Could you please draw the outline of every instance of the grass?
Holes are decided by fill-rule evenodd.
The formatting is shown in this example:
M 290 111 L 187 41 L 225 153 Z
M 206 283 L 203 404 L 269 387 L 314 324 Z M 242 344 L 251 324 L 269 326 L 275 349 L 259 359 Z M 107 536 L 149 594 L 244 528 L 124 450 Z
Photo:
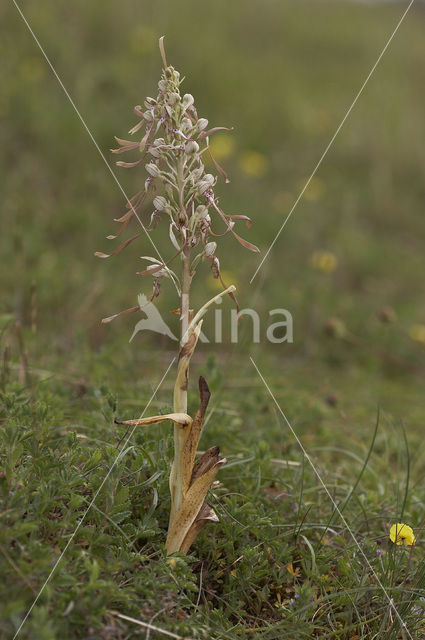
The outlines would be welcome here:
M 194 360 L 193 375 L 205 375 L 212 390 L 210 413 L 200 444 L 205 449 L 219 441 L 228 462 L 209 498 L 221 521 L 205 528 L 189 557 L 178 556 L 167 562 L 164 546 L 169 504 L 167 475 L 172 453 L 171 431 L 166 425 L 138 431 L 117 459 L 126 431 L 113 423 L 142 411 L 173 357 L 175 344 L 142 334 L 128 346 L 134 322 L 124 317 L 105 328 L 98 320 L 133 304 L 144 285 L 134 274 L 147 246 L 135 243 L 113 261 L 94 261 L 93 251 L 106 249 L 105 224 L 123 210 L 122 198 L 11 3 L 2 6 L 0 111 L 7 124 L 2 131 L 1 174 L 2 214 L 8 230 L 0 238 L 1 338 L 0 637 L 11 638 L 68 542 L 64 556 L 18 636 L 26 639 L 143 637 L 148 632 L 118 613 L 185 638 L 339 638 L 410 638 L 399 624 L 382 588 L 386 589 L 413 638 L 425 637 L 423 526 L 425 457 L 422 449 L 424 345 L 411 338 L 411 326 L 423 323 L 423 158 L 422 7 L 413 8 L 252 288 L 248 284 L 259 260 L 226 240 L 220 264 L 237 283 L 241 307 L 256 306 L 264 332 L 271 308 L 286 307 L 294 316 L 294 345 L 252 344 L 249 320 L 243 322 L 239 344 L 202 345 Z M 48 10 L 22 1 L 23 10 L 105 153 L 112 144 L 112 135 L 130 128 L 130 107 L 152 91 L 158 72 L 157 37 L 166 33 L 168 58 L 187 75 L 186 89 L 197 96 L 198 110 L 214 124 L 236 125 L 233 147 L 222 161 L 233 181 L 221 190 L 229 211 L 248 214 L 254 221 L 249 237 L 265 251 L 404 9 L 398 4 L 216 2 L 207 6 L 188 0 L 176 4 L 163 0 L 142 7 L 130 0 L 121 5 L 59 1 Z M 362 548 L 361 553 L 248 359 L 251 354 Z M 398 520 L 411 524 L 419 540 L 412 552 L 389 543 L 389 526 Z M 310 257 L 317 250 L 330 250 L 339 261 L 333 274 L 314 270 Z M 156 414 L 171 410 L 171 372 L 151 402 Z M 248 151 L 261 156 L 258 175 L 246 173 Z M 135 192 L 135 173 L 118 174 L 127 192 Z M 157 303 L 167 319 L 171 289 Z M 329 329 L 329 318 L 338 318 L 342 332 Z M 196 388 L 190 388 L 190 409 L 197 405 Z M 223 305 L 225 336 L 231 306 Z M 388 306 L 395 312 L 388 323 L 381 320 Z M 206 299 L 204 287 L 198 286 L 195 302 Z M 213 280 L 206 269 L 205 286 L 213 293 Z M 151 640 L 165 635 L 151 628 Z M 99 489 L 94 506 L 82 517 Z
M 401 637 L 380 583 L 393 600 L 414 638 L 423 633 L 423 555 L 420 544 L 410 552 L 388 541 L 389 524 L 399 520 L 422 523 L 424 488 L 407 477 L 408 451 L 400 452 L 398 461 L 393 457 L 404 435 L 381 424 L 367 447 L 332 447 L 322 433 L 320 449 L 305 444 L 362 550 L 356 545 L 319 482 L 260 386 L 235 409 L 234 398 L 229 407 L 223 396 L 204 433 L 204 447 L 220 437 L 229 463 L 220 474 L 220 484 L 212 491 L 211 500 L 220 517 L 219 525 L 207 529 L 188 558 L 179 555 L 167 562 L 164 546 L 168 509 L 168 467 L 173 454 L 169 428 L 139 430 L 122 451 L 123 434 L 113 424 L 113 417 L 124 414 L 132 404 L 149 400 L 150 388 L 136 389 L 125 380 L 112 391 L 94 376 L 83 392 L 70 382 L 33 383 L 31 397 L 21 385 L 10 381 L 2 395 L 7 421 L 2 432 L 2 466 L 3 524 L 0 543 L 4 581 L 2 634 L 9 636 L 80 522 L 77 532 L 22 632 L 24 637 L 55 638 L 60 634 L 72 637 L 122 638 L 136 633 L 130 622 L 117 618 L 117 612 L 153 624 L 184 637 L 241 638 L 257 633 L 266 638 L 335 637 Z M 114 460 L 118 460 L 99 493 L 94 508 L 84 513 Z M 161 390 L 154 402 L 160 411 L 168 411 L 166 390 Z M 224 390 L 222 383 L 215 384 L 218 398 Z M 217 366 L 209 362 L 210 375 Z M 420 539 L 421 527 L 414 528 Z

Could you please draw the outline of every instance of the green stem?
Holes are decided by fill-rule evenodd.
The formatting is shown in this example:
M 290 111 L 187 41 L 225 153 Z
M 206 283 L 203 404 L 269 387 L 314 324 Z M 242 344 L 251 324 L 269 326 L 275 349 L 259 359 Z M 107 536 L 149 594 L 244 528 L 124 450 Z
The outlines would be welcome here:
M 190 289 L 192 277 L 190 273 L 190 248 L 186 241 L 182 254 L 181 292 L 180 309 L 180 348 L 183 349 L 184 343 L 187 339 L 187 330 L 189 325 L 190 309 Z M 172 499 L 172 505 L 170 517 L 171 522 L 183 499 L 182 490 L 181 450 L 184 442 L 185 435 L 183 429 L 178 425 L 174 425 L 174 460 L 170 480 L 170 487 Z M 188 374 L 186 370 L 182 380 L 182 352 L 180 352 L 179 362 L 177 376 L 174 389 L 174 397 L 173 404 L 175 413 L 187 413 L 187 398 Z M 184 161 L 181 157 L 178 162 L 177 173 L 178 190 L 180 209 L 180 214 L 182 217 L 186 216 L 184 204 Z

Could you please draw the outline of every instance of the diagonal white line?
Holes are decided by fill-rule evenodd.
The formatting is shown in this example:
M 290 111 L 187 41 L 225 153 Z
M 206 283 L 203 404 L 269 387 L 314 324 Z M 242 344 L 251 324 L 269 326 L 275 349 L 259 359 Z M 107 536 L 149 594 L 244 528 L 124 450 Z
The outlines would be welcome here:
M 91 508 L 94 504 L 100 492 L 123 453 L 137 426 L 134 426 L 126 439 L 114 461 L 99 487 L 96 491 L 86 510 L 83 515 L 60 555 L 27 612 L 15 634 L 12 640 L 16 639 L 21 630 L 34 607 L 37 603 L 46 586 L 52 577 L 65 554 L 68 548 L 86 517 Z M 139 419 L 143 417 L 145 413 L 163 382 L 176 359 L 176 357 L 174 357 L 167 368 L 160 381 L 153 392 Z
M 300 193 L 294 203 L 257 268 L 250 281 L 251 284 L 272 250 L 280 235 L 309 185 L 323 161 L 328 152 L 357 102 L 385 53 L 414 2 L 414 0 L 410 0 L 409 4 L 400 19 L 377 59 L 360 88 L 353 101 L 325 149 Z
M 144 226 L 142 221 L 130 201 L 115 173 L 110 166 L 105 156 L 61 79 L 19 6 L 15 0 L 12 1 L 17 10 L 61 87 L 106 166 L 123 195 L 154 249 L 161 261 L 165 263 L 158 249 Z M 15 640 L 38 601 L 45 588 L 59 565 L 68 548 L 93 505 L 101 490 L 124 451 L 125 448 L 132 437 L 136 427 L 133 427 L 121 448 L 113 463 L 93 497 L 82 517 L 38 593 L 22 621 L 13 638 Z M 168 373 L 176 358 L 174 357 L 153 393 L 140 417 L 142 418 Z
M 411 640 L 413 640 L 413 638 L 397 610 L 392 599 L 383 585 L 366 555 L 361 546 L 358 542 L 347 522 L 334 499 L 323 481 L 321 476 L 306 450 L 279 404 L 269 386 L 252 357 L 250 355 L 250 360 L 276 406 L 279 412 L 284 419 L 292 434 L 319 481 L 329 498 L 335 510 L 338 514 L 353 540 L 363 558 L 370 569 L 388 601 L 391 608 L 394 612 L 399 621 L 402 628 L 407 634 Z
M 42 46 L 19 6 L 15 0 L 12 1 L 33 38 L 54 75 L 65 94 L 86 131 L 101 157 L 107 168 L 124 197 L 127 203 L 133 212 L 135 216 L 149 240 L 153 248 L 164 265 L 165 262 L 151 237 L 129 199 L 125 191 L 98 144 L 76 105 Z M 174 285 L 176 285 L 173 280 Z
M 122 619 L 143 627 L 149 631 L 151 630 L 175 639 L 176 640 L 192 640 L 189 638 L 184 638 L 174 633 L 145 622 L 136 619 L 116 612 L 110 612 Z

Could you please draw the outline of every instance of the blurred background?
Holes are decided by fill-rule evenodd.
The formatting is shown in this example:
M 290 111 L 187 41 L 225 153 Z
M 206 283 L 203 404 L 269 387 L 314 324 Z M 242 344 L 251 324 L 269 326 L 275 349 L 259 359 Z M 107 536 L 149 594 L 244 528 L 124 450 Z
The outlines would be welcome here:
M 217 188 L 226 212 L 250 215 L 254 225 L 240 234 L 259 246 L 263 255 L 248 252 L 228 236 L 221 240 L 218 252 L 226 283 L 236 283 L 240 307 L 255 307 L 261 318 L 261 345 L 253 345 L 249 318 L 242 323 L 239 344 L 231 344 L 226 325 L 232 302 L 222 303 L 224 343 L 218 346 L 203 345 L 197 357 L 201 363 L 214 352 L 225 389 L 252 392 L 260 383 L 247 355 L 257 358 L 282 402 L 291 402 L 296 417 L 319 403 L 317 411 L 333 431 L 351 435 L 361 421 L 373 422 L 378 404 L 419 432 L 424 412 L 423 386 L 425 343 L 424 95 L 425 6 L 419 3 L 411 10 L 252 285 L 251 277 L 396 25 L 407 3 L 240 0 L 200 3 L 193 0 L 142 2 L 136 0 L 38 3 L 21 0 L 20 7 L 111 166 L 114 134 L 122 138 L 135 122 L 131 109 L 149 95 L 155 96 L 161 68 L 157 39 L 165 34 L 168 61 L 185 76 L 184 90 L 193 94 L 199 115 L 208 118 L 211 124 L 235 127 L 232 132 L 214 136 L 213 151 L 232 179 Z M 161 376 L 176 344 L 163 337 L 141 332 L 130 345 L 128 341 L 138 317 L 130 315 L 103 326 L 100 319 L 137 304 L 137 293 L 151 293 L 151 283 L 134 274 L 142 266 L 139 256 L 153 253 L 143 236 L 122 253 L 104 261 L 94 257 L 95 250 L 108 252 L 113 242 L 104 238 L 117 228 L 112 219 L 125 213 L 125 200 L 12 2 L 1 4 L 0 176 L 1 194 L 0 278 L 3 368 L 25 366 L 38 379 L 65 375 L 74 385 L 89 383 L 91 374 L 109 381 Z M 269 308 L 288 308 L 294 319 L 294 344 L 269 345 L 265 339 Z M 195 285 L 195 306 L 219 290 L 207 264 L 202 267 Z M 171 285 L 164 285 L 157 306 L 176 333 L 179 320 L 168 312 L 179 306 Z M 143 186 L 144 170 L 114 168 L 126 193 L 131 196 Z M 165 255 L 171 255 L 166 227 L 160 225 L 151 236 Z M 147 204 L 142 216 L 148 221 L 152 210 Z M 210 317 L 205 333 L 213 331 Z

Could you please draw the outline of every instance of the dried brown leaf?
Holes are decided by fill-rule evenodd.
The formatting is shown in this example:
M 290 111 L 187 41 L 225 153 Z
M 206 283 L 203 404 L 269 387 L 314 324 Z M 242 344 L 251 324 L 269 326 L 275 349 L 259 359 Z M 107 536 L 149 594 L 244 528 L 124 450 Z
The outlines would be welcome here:
M 109 317 L 105 318 L 103 318 L 101 322 L 104 323 L 108 323 L 115 319 L 116 317 L 127 314 L 135 312 L 141 309 L 140 308 L 139 306 L 136 306 L 117 313 Z
M 213 206 L 227 226 L 236 239 L 241 245 L 250 250 L 255 252 L 259 252 L 258 247 L 242 238 L 234 231 L 233 227 L 234 226 L 230 224 L 228 218 L 231 216 L 227 216 L 221 209 L 213 199 L 212 202 Z
M 190 481 L 190 486 L 192 486 L 196 481 L 210 470 L 213 466 L 217 464 L 220 459 L 219 455 L 220 451 L 219 446 L 213 446 L 202 454 L 193 467 L 192 473 Z
M 120 154 L 128 151 L 133 150 L 139 147 L 139 143 L 138 142 L 128 141 L 124 141 L 122 139 L 120 143 L 119 140 L 121 139 L 115 138 L 119 143 L 119 144 L 126 143 L 123 145 L 116 149 L 110 149 L 111 152 L 115 154 Z
M 208 137 L 212 134 L 218 131 L 232 131 L 233 127 L 230 128 L 222 126 L 217 126 L 205 131 L 203 131 L 199 134 L 198 139 L 202 139 Z
M 197 516 L 205 498 L 206 494 L 220 467 L 226 460 L 220 458 L 199 477 L 195 479 L 186 494 L 170 525 L 169 531 L 166 544 L 167 552 L 172 553 L 181 549 L 184 540 Z
M 120 161 L 116 162 L 116 165 L 125 168 L 132 168 L 139 165 L 144 159 L 143 157 L 138 160 L 134 162 L 124 162 Z
M 190 485 L 196 452 L 202 428 L 204 418 L 210 397 L 210 392 L 205 379 L 201 376 L 199 380 L 200 402 L 200 406 L 193 420 L 191 428 L 183 445 L 181 454 L 182 458 L 182 485 L 183 493 L 186 493 Z
M 121 421 L 115 420 L 116 424 L 132 426 L 147 426 L 149 425 L 163 422 L 167 420 L 171 420 L 172 422 L 181 426 L 186 427 L 192 424 L 192 418 L 188 414 L 182 413 L 171 413 L 167 414 L 132 420 Z
M 246 221 L 247 226 L 248 228 L 251 227 L 252 223 L 251 219 L 248 216 L 244 215 L 228 215 L 226 216 L 232 220 L 241 220 Z
M 108 258 L 112 256 L 117 254 L 125 248 L 138 237 L 142 234 L 139 233 L 135 235 L 128 239 L 110 254 L 106 254 L 101 252 L 95 252 L 94 256 L 101 258 Z
M 191 546 L 201 531 L 208 522 L 218 522 L 219 520 L 214 510 L 205 502 L 204 502 L 199 512 L 187 533 L 181 545 L 180 550 L 181 553 L 187 554 Z
M 214 158 L 209 146 L 208 147 L 208 152 L 211 159 L 215 167 L 219 173 L 225 181 L 225 183 L 229 183 L 230 181 L 227 174 L 226 173 L 219 163 Z
M 232 229 L 231 231 L 234 236 L 239 243 L 246 248 L 254 252 L 258 252 L 260 251 L 258 247 L 257 246 L 242 238 Z

